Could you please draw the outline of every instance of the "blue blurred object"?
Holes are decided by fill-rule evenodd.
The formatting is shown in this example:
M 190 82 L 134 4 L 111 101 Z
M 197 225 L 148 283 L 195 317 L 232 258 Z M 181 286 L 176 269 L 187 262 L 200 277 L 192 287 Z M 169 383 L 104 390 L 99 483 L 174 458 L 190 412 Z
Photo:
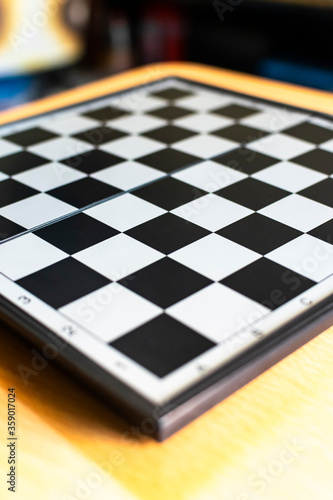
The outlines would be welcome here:
M 27 76 L 0 78 L 0 111 L 16 105 L 29 101 L 33 99 L 37 96 L 40 89 L 40 80 L 38 77 Z
M 263 59 L 258 66 L 258 74 L 265 77 L 289 82 L 305 86 L 331 91 L 333 90 L 333 70 L 325 69 L 308 64 L 270 58 L 268 59 Z

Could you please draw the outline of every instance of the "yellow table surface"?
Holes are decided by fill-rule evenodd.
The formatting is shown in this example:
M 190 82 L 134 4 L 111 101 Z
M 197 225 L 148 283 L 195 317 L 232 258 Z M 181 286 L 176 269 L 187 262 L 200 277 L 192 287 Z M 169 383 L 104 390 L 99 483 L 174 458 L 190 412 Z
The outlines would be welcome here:
M 31 368 L 34 356 L 33 347 L 8 328 L 0 326 L 0 499 L 45 500 L 128 500 L 256 500 L 260 499 L 275 500 L 333 500 L 333 329 L 328 330 L 269 370 L 162 444 L 144 436 L 118 416 L 91 392 L 56 365 L 51 362 L 25 385 L 19 374 L 22 365 Z M 178 75 L 234 90 L 326 112 L 333 114 L 333 99 L 331 94 L 193 64 L 172 63 L 147 66 L 0 114 L 0 123 L 20 118 L 170 75 Z M 7 462 L 7 388 L 16 387 L 17 407 L 17 490 L 15 494 L 7 490 L 6 475 L 9 469 Z

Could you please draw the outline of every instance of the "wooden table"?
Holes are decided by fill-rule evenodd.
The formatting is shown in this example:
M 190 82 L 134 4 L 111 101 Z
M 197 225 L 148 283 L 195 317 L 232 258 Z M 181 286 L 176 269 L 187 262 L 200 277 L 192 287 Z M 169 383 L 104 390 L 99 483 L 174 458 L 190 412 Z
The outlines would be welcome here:
M 25 385 L 19 374 L 22 365 L 31 368 L 36 360 L 34 348 L 9 329 L 0 325 L 0 498 L 31 500 L 119 500 L 258 500 L 333 499 L 333 329 L 328 330 L 162 444 L 145 437 L 119 417 L 98 398 L 56 365 L 50 363 Z M 139 69 L 12 110 L 0 116 L 0 123 L 20 118 L 123 88 L 129 85 L 141 84 L 166 75 L 177 75 L 251 94 L 309 108 L 333 113 L 333 100 L 330 94 L 192 64 L 158 64 Z M 16 496 L 7 491 L 6 476 L 8 471 L 6 439 L 7 388 L 15 386 L 17 395 L 18 475 Z

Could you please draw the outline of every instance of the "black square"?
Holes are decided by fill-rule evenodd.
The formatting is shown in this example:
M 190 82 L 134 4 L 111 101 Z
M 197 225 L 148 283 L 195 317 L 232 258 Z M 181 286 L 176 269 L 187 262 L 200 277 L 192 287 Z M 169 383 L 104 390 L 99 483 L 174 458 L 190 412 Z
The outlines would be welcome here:
M 149 114 L 167 120 L 174 120 L 185 116 L 194 113 L 191 111 L 177 106 L 173 106 L 172 105 L 168 106 L 162 107 L 153 111 L 150 111 Z
M 138 189 L 133 192 L 136 196 L 167 210 L 172 210 L 186 203 L 194 200 L 208 193 L 171 177 L 167 177 Z
M 114 236 L 119 233 L 115 229 L 96 220 L 83 213 L 80 213 L 48 226 L 36 231 L 35 234 L 39 237 L 67 253 L 71 255 Z
M 202 161 L 198 157 L 172 149 L 173 148 L 167 148 L 154 153 L 153 153 L 137 159 L 136 161 L 160 170 L 168 173 L 176 170 L 190 165 L 197 162 Z
M 8 135 L 4 139 L 15 143 L 21 146 L 26 147 L 51 139 L 59 136 L 46 130 L 36 127 L 31 129 L 20 132 Z
M 168 125 L 163 127 L 153 130 L 144 134 L 143 135 L 158 141 L 163 142 L 167 144 L 171 144 L 178 141 L 188 138 L 196 134 L 195 133 L 183 128 L 176 126 Z
M 210 232 L 198 226 L 169 213 L 163 214 L 165 215 L 160 216 L 127 231 L 128 235 L 165 254 L 168 254 L 177 250 L 211 233 Z
M 279 247 L 301 235 L 302 233 L 290 227 L 260 214 L 255 213 L 217 231 L 218 234 L 252 250 L 263 255 Z
M 316 144 L 319 144 L 327 141 L 333 138 L 333 130 L 328 129 L 308 122 L 305 122 L 287 129 L 283 130 L 283 134 L 286 134 L 296 138 Z
M 259 112 L 259 110 L 244 106 L 242 105 L 233 104 L 226 106 L 222 107 L 210 112 L 231 118 L 236 119 L 242 119 L 244 118 L 252 115 Z
M 324 150 L 318 149 L 314 149 L 314 150 L 294 158 L 291 160 L 292 162 L 312 169 L 325 174 L 329 175 L 333 175 L 333 153 L 328 152 Z
M 127 114 L 129 114 L 124 111 L 110 106 L 104 106 L 106 107 L 99 108 L 82 114 L 82 116 L 84 116 L 104 122 L 107 121 L 115 119 L 123 116 Z
M 158 261 L 119 281 L 123 285 L 141 296 L 163 308 L 166 308 L 189 296 L 212 283 L 210 280 L 173 260 L 166 257 Z
M 327 222 L 315 228 L 309 232 L 309 234 L 324 241 L 325 242 L 333 245 L 333 219 L 332 219 Z
M 99 150 L 95 149 L 82 154 L 71 157 L 60 162 L 68 166 L 76 169 L 87 174 L 90 174 L 122 162 L 124 161 L 124 159 L 109 153 Z
M 78 139 L 85 141 L 95 146 L 98 146 L 107 143 L 125 136 L 126 134 L 117 130 L 112 129 L 109 127 L 103 126 L 105 127 L 97 127 L 80 133 L 73 136 Z
M 225 138 L 236 142 L 243 143 L 247 143 L 252 141 L 257 140 L 267 135 L 267 132 L 251 127 L 246 126 L 239 124 L 235 124 L 212 132 L 212 134 L 222 138 Z
M 250 149 L 244 148 L 239 148 L 232 151 L 222 155 L 215 158 L 214 157 L 214 161 L 250 175 L 270 166 L 280 161 L 275 158 L 257 152 Z
M 4 217 L 0 216 L 0 241 L 2 241 L 13 236 L 15 236 L 25 231 L 26 231 L 26 229 L 19 225 L 11 221 Z
M 215 194 L 256 211 L 281 199 L 290 194 L 291 193 L 271 185 L 252 178 L 247 178 L 217 191 Z
M 274 310 L 305 291 L 316 284 L 315 283 L 293 271 L 265 258 L 261 258 L 251 264 L 222 280 L 221 283 L 272 310 Z
M 0 158 L 0 171 L 8 175 L 15 175 L 22 172 L 39 166 L 48 162 L 46 159 L 39 156 L 26 151 L 16 153 Z
M 114 195 L 122 191 L 118 189 L 96 180 L 92 178 L 86 178 L 73 182 L 52 190 L 48 192 L 48 194 L 58 199 L 78 208 L 82 208 L 92 204 L 98 201 L 101 201 Z
M 19 285 L 48 304 L 55 308 L 59 308 L 76 300 L 110 283 L 108 279 L 70 257 L 34 273 L 17 281 Z
M 0 183 L 0 208 L 22 200 L 32 196 L 39 193 L 39 192 L 14 180 L 10 179 L 6 179 Z
M 170 87 L 170 88 L 160 91 L 151 93 L 150 96 L 155 97 L 157 97 L 169 100 L 174 100 L 193 95 L 193 93 L 175 88 Z
M 333 178 L 328 178 L 309 187 L 299 192 L 298 194 L 311 199 L 318 202 L 329 206 L 333 208 Z
M 162 378 L 208 350 L 216 345 L 210 340 L 195 332 L 186 326 L 165 314 L 163 314 L 140 327 L 110 343 L 110 345 L 153 373 Z

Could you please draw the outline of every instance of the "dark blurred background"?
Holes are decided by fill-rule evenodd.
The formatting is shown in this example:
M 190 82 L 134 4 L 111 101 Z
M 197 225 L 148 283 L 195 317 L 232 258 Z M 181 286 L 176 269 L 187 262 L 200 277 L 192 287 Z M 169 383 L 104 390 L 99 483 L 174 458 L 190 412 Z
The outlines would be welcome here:
M 0 109 L 52 93 L 148 63 L 178 60 L 193 61 L 327 90 L 333 90 L 333 28 L 333 0 L 177 0 L 165 2 L 109 0 L 0 0 Z

